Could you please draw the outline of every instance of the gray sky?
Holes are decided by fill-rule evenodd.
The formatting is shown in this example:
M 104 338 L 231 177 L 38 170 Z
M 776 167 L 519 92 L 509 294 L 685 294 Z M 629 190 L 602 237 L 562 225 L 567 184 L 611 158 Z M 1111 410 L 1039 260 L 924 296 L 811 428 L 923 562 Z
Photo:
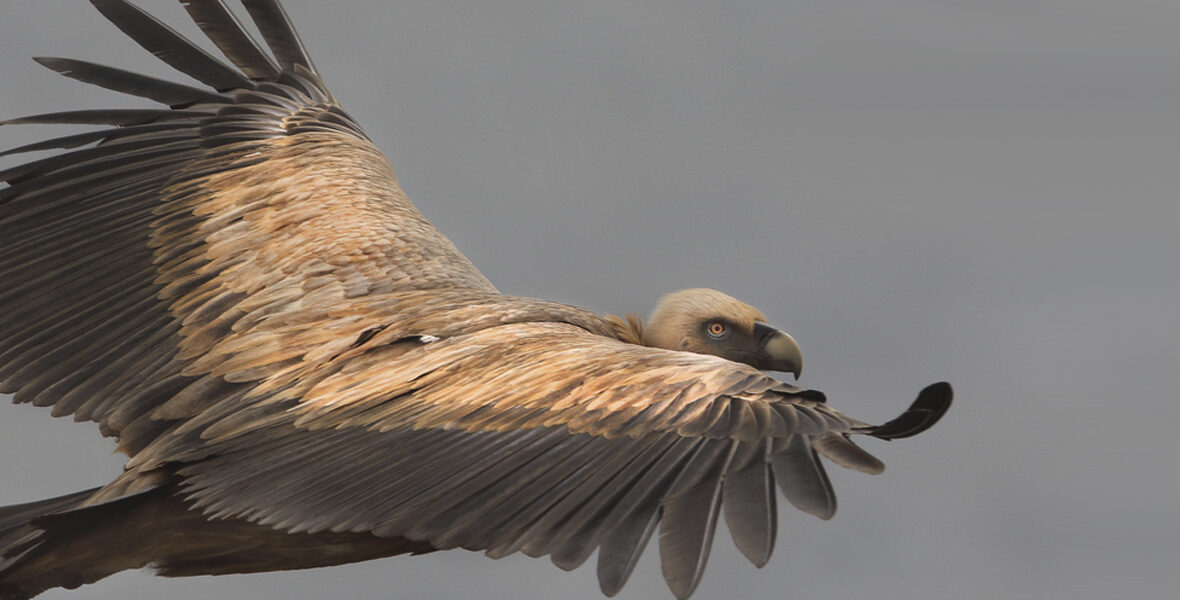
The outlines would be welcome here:
M 287 7 L 332 91 L 390 158 L 409 197 L 505 292 L 567 301 L 603 312 L 646 312 L 662 293 L 696 285 L 720 288 L 756 306 L 799 340 L 807 359 L 802 385 L 824 390 L 836 408 L 877 423 L 902 410 L 922 386 L 943 378 L 955 384 L 957 403 L 939 426 L 916 439 L 865 444 L 890 466 L 877 478 L 830 468 L 841 506 L 833 521 L 822 522 L 781 504 L 777 554 L 762 571 L 746 564 L 722 529 L 696 597 L 934 599 L 987 598 L 1172 598 L 1180 581 L 1180 487 L 1173 440 L 1180 415 L 1175 385 L 1180 331 L 1180 207 L 1180 3 L 1072 1 L 783 1 L 407 2 L 286 0 Z M 545 561 L 518 556 L 497 561 L 456 551 L 302 572 L 178 580 L 126 572 L 78 592 L 51 591 L 44 598 L 600 598 L 592 564 L 567 575 Z M 32 55 L 65 55 L 164 74 L 168 72 L 80 1 L 6 2 L 0 20 L 0 113 L 8 117 L 53 110 L 136 105 L 136 101 L 71 83 L 27 60 Z M 104 484 L 122 464 L 94 425 L 51 419 L 47 409 L 0 405 L 0 504 L 28 501 Z M 651 546 L 620 598 L 669 598 Z M 194 31 L 175 2 L 140 2 L 185 32 Z M 0 136 L 4 148 L 47 136 L 51 129 L 4 127 Z

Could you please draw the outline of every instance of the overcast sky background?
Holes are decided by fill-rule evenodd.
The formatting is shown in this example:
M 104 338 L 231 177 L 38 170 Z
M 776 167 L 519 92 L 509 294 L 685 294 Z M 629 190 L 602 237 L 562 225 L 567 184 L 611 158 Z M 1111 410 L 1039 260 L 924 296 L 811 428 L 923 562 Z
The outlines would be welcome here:
M 647 312 L 661 294 L 688 286 L 716 287 L 751 303 L 799 341 L 807 358 L 802 385 L 824 390 L 836 408 L 879 423 L 903 409 L 923 385 L 945 378 L 955 385 L 957 403 L 939 426 L 914 440 L 864 443 L 890 467 L 878 478 L 830 468 L 841 510 L 825 523 L 780 503 L 779 545 L 769 565 L 759 571 L 744 561 L 722 527 L 697 597 L 932 599 L 991 598 L 1173 598 L 1180 583 L 1180 481 L 1174 437 L 1180 418 L 1176 389 L 1180 332 L 1180 3 L 1145 1 L 812 1 L 377 2 L 285 0 L 329 87 L 391 159 L 405 191 L 502 291 L 575 303 L 602 312 Z M 79 591 L 46 593 L 44 599 L 600 598 L 592 563 L 567 575 L 544 560 L 453 552 L 301 572 L 177 580 L 126 572 Z M 59 77 L 27 60 L 32 55 L 68 55 L 167 76 L 168 72 L 81 1 L 43 0 L 0 7 L 0 114 L 7 117 L 57 110 L 141 105 Z M 123 463 L 93 425 L 51 418 L 48 409 L 0 405 L 0 504 L 30 501 L 104 484 Z M 619 598 L 668 598 L 653 544 Z M 185 32 L 196 32 L 177 3 L 144 0 L 140 3 Z M 8 147 L 48 136 L 54 129 L 3 127 L 0 145 Z

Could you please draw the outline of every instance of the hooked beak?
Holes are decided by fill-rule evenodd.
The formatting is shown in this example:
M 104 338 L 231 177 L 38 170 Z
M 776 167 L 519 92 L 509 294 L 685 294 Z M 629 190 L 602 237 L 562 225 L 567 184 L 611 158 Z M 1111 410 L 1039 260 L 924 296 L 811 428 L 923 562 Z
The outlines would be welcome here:
M 760 342 L 762 350 L 760 364 L 753 365 L 759 369 L 793 373 L 797 380 L 802 370 L 802 357 L 800 347 L 790 335 L 761 323 L 756 323 L 754 329 L 754 335 Z

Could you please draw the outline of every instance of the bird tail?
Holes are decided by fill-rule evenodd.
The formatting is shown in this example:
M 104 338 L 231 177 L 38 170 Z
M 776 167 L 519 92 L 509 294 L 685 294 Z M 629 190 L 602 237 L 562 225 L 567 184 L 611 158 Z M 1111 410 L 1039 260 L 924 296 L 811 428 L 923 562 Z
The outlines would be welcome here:
M 41 520 L 50 518 L 55 515 L 79 509 L 99 488 L 95 488 L 45 500 L 0 507 L 0 600 L 15 600 L 29 598 L 51 587 L 71 587 L 67 579 L 54 583 L 43 584 L 44 577 L 32 577 L 22 568 L 45 542 L 45 530 L 38 524 Z
M 201 511 L 190 506 L 174 482 L 100 504 L 84 505 L 97 489 L 43 501 L 0 508 L 0 600 L 25 600 L 54 587 L 72 588 L 94 582 L 118 572 L 150 566 L 163 576 L 211 575 L 311 568 L 362 561 L 401 554 L 421 554 L 436 550 L 427 543 L 400 538 L 382 538 L 366 532 L 336 532 L 294 533 L 235 518 L 209 520 Z
M 135 509 L 151 496 L 155 490 L 92 506 L 84 505 L 99 488 L 50 499 L 0 508 L 0 600 L 23 600 L 35 596 L 48 589 L 58 587 L 70 589 L 98 580 L 122 570 L 146 566 L 148 558 L 134 550 L 143 546 L 137 538 L 144 532 L 130 524 L 138 513 Z
M 0 549 L 4 550 L 0 556 L 8 556 L 8 541 L 23 530 L 29 528 L 30 521 L 36 518 L 72 509 L 81 506 L 83 502 L 94 494 L 99 488 L 74 493 L 54 498 L 33 502 L 0 507 Z

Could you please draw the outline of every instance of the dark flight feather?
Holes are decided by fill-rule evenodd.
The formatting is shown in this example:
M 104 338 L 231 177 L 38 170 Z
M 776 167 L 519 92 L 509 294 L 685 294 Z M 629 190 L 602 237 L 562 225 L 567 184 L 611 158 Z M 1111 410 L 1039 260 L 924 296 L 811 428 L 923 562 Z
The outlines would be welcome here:
M 124 70 L 79 60 L 53 57 L 37 57 L 33 59 L 46 67 L 73 79 L 115 91 L 145 98 L 177 108 L 185 107 L 201 102 L 212 102 L 229 103 L 230 99 L 217 93 Z
M 207 36 L 221 51 L 229 59 L 248 77 L 255 80 L 274 80 L 280 75 L 280 69 L 245 31 L 243 25 L 222 0 L 182 0 L 183 5 L 195 22 Z
M 254 21 L 263 37 L 278 61 L 284 73 L 292 71 L 298 66 L 304 67 L 313 73 L 317 72 L 308 53 L 285 11 L 276 0 L 243 0 L 243 4 Z
M 232 69 L 144 11 L 124 0 L 92 0 L 92 4 L 110 21 L 144 48 L 172 67 L 219 91 L 225 91 L 250 87 L 253 83 L 238 71 Z

